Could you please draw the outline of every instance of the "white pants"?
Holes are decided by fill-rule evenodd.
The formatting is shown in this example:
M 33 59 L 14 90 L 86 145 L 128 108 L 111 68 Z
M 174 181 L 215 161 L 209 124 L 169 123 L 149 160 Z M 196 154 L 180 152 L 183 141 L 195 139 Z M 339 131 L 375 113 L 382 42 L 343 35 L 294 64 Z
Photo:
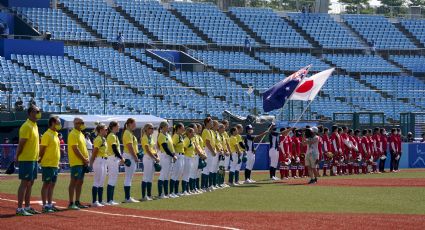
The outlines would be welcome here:
M 277 149 L 272 148 L 269 150 L 270 166 L 270 167 L 277 168 L 278 162 L 278 158 L 279 154 Z
M 154 167 L 154 161 L 149 155 L 145 154 L 143 158 L 143 167 L 144 165 L 143 180 L 141 181 L 146 182 L 150 182 L 152 183 L 155 170 Z
M 119 167 L 120 159 L 116 157 L 114 155 L 108 157 L 106 162 L 107 166 L 108 180 L 108 185 L 113 186 L 115 186 L 117 181 L 119 171 Z
M 232 161 L 230 161 L 230 170 L 231 172 L 240 171 L 241 165 L 241 163 L 238 163 L 239 159 L 240 156 L 236 153 L 232 153 Z
M 251 151 L 247 151 L 247 156 L 246 169 L 251 170 L 252 170 L 255 162 L 255 154 Z
M 190 173 L 190 177 L 191 179 L 195 179 L 199 177 L 199 173 L 197 173 L 201 170 L 198 169 L 199 163 L 199 157 L 198 155 L 194 155 L 196 156 L 192 158 L 192 165 Z
M 213 157 L 209 149 L 206 146 L 205 151 L 205 152 L 207 156 L 206 162 L 207 160 L 207 166 L 202 169 L 202 174 L 209 175 L 210 171 L 210 166 L 211 166 L 213 161 Z
M 178 181 L 183 175 L 183 171 L 185 167 L 185 156 L 182 154 L 177 154 L 177 160 L 176 162 L 172 164 L 172 168 L 171 179 L 175 181 Z
M 217 173 L 218 171 L 218 162 L 219 154 L 217 154 L 214 156 L 213 157 L 211 153 L 211 164 L 207 165 L 208 168 L 209 166 L 209 172 L 212 173 Z
M 103 187 L 106 175 L 106 159 L 104 159 L 101 157 L 96 157 L 93 163 L 94 178 L 93 185 L 95 187 Z
M 225 155 L 225 157 L 224 164 L 226 172 L 228 169 L 229 171 L 230 163 L 230 154 L 229 156 Z
M 136 163 L 132 155 L 128 153 L 124 153 L 123 156 L 124 159 L 128 159 L 131 161 L 131 165 L 129 167 L 125 166 L 125 175 L 124 186 L 131 186 L 132 182 L 132 179 L 137 167 Z
M 165 153 L 162 153 L 162 151 L 159 155 L 160 159 L 161 169 L 160 173 L 159 180 L 169 180 L 170 178 L 170 172 L 172 160 L 171 156 L 170 156 Z
M 191 175 L 191 171 L 193 170 L 193 161 L 194 157 L 190 157 L 184 156 L 184 166 L 182 180 L 188 182 Z

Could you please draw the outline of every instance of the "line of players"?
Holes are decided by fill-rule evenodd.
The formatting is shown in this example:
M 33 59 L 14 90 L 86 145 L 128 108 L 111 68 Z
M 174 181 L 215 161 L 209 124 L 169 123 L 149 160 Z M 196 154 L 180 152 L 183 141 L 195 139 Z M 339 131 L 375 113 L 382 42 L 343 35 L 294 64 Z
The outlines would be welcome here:
M 400 129 L 393 128 L 389 135 L 384 128 L 365 129 L 361 131 L 349 129 L 345 127 L 332 126 L 330 135 L 328 129 L 320 126 L 318 128 L 319 143 L 318 141 L 319 158 L 323 163 L 323 176 L 350 175 L 355 174 L 380 173 L 384 172 L 385 163 L 389 152 L 390 154 L 390 172 L 398 172 L 398 168 L 401 155 L 401 133 Z M 305 129 L 283 128 L 278 133 L 275 128 L 270 134 L 270 146 L 269 155 L 271 160 L 270 169 L 270 179 L 274 180 L 304 177 L 308 177 L 308 169 L 305 165 L 305 155 L 307 150 L 306 146 L 301 144 L 302 137 Z M 276 178 L 276 170 L 279 164 L 280 178 Z M 285 132 L 290 129 L 290 132 Z

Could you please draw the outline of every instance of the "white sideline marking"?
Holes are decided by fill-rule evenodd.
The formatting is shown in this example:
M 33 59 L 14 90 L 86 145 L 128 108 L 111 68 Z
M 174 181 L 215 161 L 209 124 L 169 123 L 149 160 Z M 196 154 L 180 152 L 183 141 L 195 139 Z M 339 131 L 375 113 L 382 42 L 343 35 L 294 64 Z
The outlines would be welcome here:
M 175 220 L 159 218 L 145 216 L 133 215 L 120 214 L 97 211 L 85 209 L 81 209 L 80 211 L 98 214 L 105 215 L 113 216 L 128 217 L 144 219 L 160 221 L 173 223 L 178 224 L 194 226 L 202 227 L 215 228 L 231 230 L 240 230 L 240 229 L 232 227 L 221 226 L 215 225 L 201 224 L 188 222 Z M 0 198 L 0 200 L 12 202 L 17 203 L 17 200 L 8 199 L 2 198 Z M 62 209 L 63 209 L 67 207 L 55 206 Z

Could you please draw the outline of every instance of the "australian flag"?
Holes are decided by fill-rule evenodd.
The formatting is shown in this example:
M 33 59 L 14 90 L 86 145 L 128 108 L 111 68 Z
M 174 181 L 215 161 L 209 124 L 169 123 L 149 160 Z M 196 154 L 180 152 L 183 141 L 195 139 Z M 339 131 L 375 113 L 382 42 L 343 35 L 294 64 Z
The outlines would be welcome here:
M 264 112 L 268 112 L 283 107 L 286 101 L 292 94 L 299 84 L 308 73 L 309 69 L 310 69 L 311 65 L 310 65 L 301 69 L 277 83 L 273 86 L 263 93 L 263 108 Z

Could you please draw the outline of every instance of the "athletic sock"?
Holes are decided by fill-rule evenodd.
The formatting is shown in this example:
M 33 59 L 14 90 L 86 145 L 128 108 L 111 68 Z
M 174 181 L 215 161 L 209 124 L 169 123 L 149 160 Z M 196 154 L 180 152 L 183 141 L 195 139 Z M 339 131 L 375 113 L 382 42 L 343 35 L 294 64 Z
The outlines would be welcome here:
M 213 186 L 217 186 L 217 173 L 213 173 Z
M 103 201 L 103 187 L 98 187 L 98 197 L 99 203 L 102 203 Z
M 170 194 L 173 194 L 174 193 L 175 185 L 175 181 L 174 180 L 170 180 Z
M 147 184 L 146 182 L 142 181 L 141 185 L 142 195 L 142 199 L 145 198 L 146 194 Z
M 201 174 L 201 188 L 204 189 L 206 188 L 206 180 L 208 180 L 208 176 L 205 174 Z
M 147 189 L 147 196 L 150 197 L 152 196 L 151 191 L 152 193 L 152 183 L 150 182 L 145 183 L 148 185 L 146 185 Z
M 125 198 L 127 200 L 131 199 L 130 198 L 130 188 L 132 187 L 128 186 L 124 186 Z
M 235 182 L 238 183 L 239 181 L 239 171 L 235 171 Z
M 270 178 L 273 178 L 273 167 L 270 167 L 269 170 Z
M 231 172 L 230 170 L 229 175 L 229 181 L 228 179 L 229 184 L 233 184 L 234 172 Z
M 182 181 L 182 192 L 183 194 L 186 190 L 187 191 L 186 185 L 187 187 L 187 182 L 183 180 Z
M 158 185 L 157 183 L 158 189 L 158 196 L 160 196 L 164 193 L 162 193 L 163 187 L 163 181 L 162 180 L 158 180 Z
M 282 180 L 285 176 L 285 171 L 282 167 L 279 171 L 280 173 L 281 178 Z
M 179 181 L 177 180 L 175 181 L 174 182 L 174 188 L 175 186 L 174 190 L 175 194 L 178 194 L 179 192 Z
M 327 167 L 325 166 L 323 166 L 323 175 L 327 175 L 326 170 L 327 172 Z
M 248 180 L 249 178 L 249 171 L 250 170 L 246 169 L 244 171 L 245 180 Z
M 164 180 L 163 183 L 164 191 L 164 195 L 168 196 L 169 192 L 168 194 L 169 189 L 168 191 L 168 184 L 169 186 L 168 182 L 169 184 L 168 180 Z
M 207 187 L 211 187 L 213 184 L 213 175 L 214 177 L 213 173 L 210 172 L 208 176 L 208 182 Z
M 108 184 L 107 187 L 107 200 L 106 201 L 108 202 L 112 200 L 111 196 L 112 198 L 112 186 Z
M 95 203 L 97 200 L 98 188 L 93 186 L 92 189 L 92 200 L 93 202 L 91 203 Z
M 196 187 L 198 189 L 202 188 L 200 186 L 200 179 L 198 178 L 195 179 Z

